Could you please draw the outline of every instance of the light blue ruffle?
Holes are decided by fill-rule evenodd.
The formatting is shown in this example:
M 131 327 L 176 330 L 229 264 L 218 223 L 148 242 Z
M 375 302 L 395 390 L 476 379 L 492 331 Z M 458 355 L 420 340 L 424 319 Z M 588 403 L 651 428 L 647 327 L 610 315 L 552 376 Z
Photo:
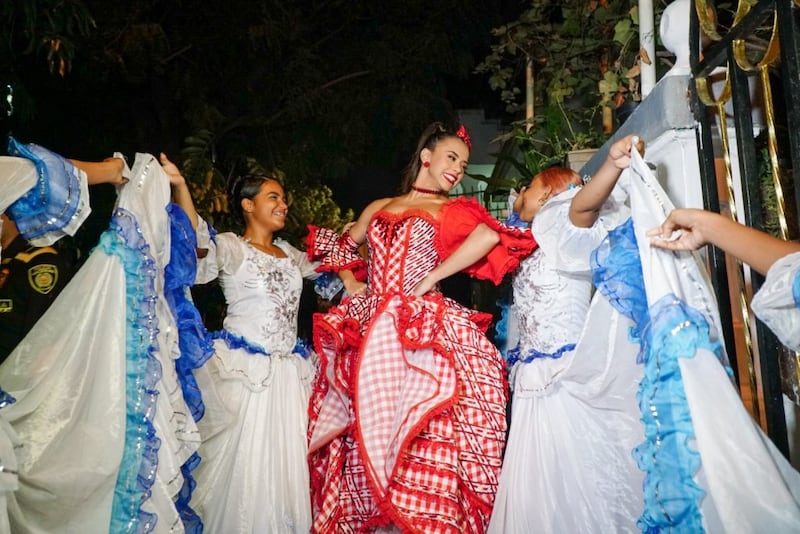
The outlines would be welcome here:
M 631 219 L 608 234 L 607 240 L 593 253 L 594 279 L 599 291 L 606 296 L 617 310 L 634 321 L 631 338 L 640 342 L 640 351 L 637 361 L 645 366 L 637 395 L 646 439 L 632 451 L 638 465 L 645 472 L 644 489 L 644 510 L 637 524 L 644 533 L 665 532 L 704 533 L 699 505 L 705 493 L 695 482 L 693 477 L 700 465 L 700 455 L 688 445 L 695 436 L 679 365 L 679 357 L 693 357 L 701 347 L 721 356 L 721 344 L 711 341 L 709 328 L 704 316 L 673 295 L 665 296 L 648 310 L 640 257 Z
M 510 304 L 506 298 L 497 301 L 496 304 L 500 310 L 500 317 L 495 326 L 495 335 L 494 342 L 504 359 L 507 359 L 508 347 L 507 349 L 508 333 L 508 324 L 510 317 Z
M 119 207 L 115 212 L 109 229 L 102 235 L 98 246 L 109 256 L 117 256 L 126 273 L 126 424 L 124 449 L 114 493 L 109 531 L 116 533 L 146 533 L 152 531 L 158 519 L 156 515 L 142 510 L 142 504 L 150 498 L 150 489 L 155 481 L 158 462 L 157 454 L 160 444 L 153 425 L 158 394 L 156 386 L 161 377 L 162 369 L 154 354 L 157 350 L 158 319 L 156 313 L 157 294 L 155 289 L 156 267 L 153 259 L 132 214 Z
M 9 155 L 30 159 L 37 169 L 37 182 L 34 187 L 8 207 L 7 211 L 22 235 L 27 239 L 34 239 L 52 231 L 62 230 L 75 215 L 78 208 L 80 197 L 80 182 L 74 166 L 71 162 L 59 155 L 35 144 L 22 145 L 9 136 L 8 151 Z
M 792 290 L 794 302 L 796 307 L 800 309 L 800 268 L 798 268 L 795 274 L 793 281 Z
M 511 211 L 505 222 L 505 225 L 518 228 L 527 228 L 530 226 L 530 222 L 525 221 L 521 220 L 518 212 Z
M 629 334 L 629 340 L 633 343 L 640 344 L 640 323 L 647 317 L 647 302 L 639 252 L 631 218 L 624 223 L 610 231 L 605 239 L 591 254 L 591 262 L 593 283 L 609 300 L 612 306 L 621 314 L 629 319 L 634 323 Z M 641 352 L 637 359 L 637 363 L 643 363 Z

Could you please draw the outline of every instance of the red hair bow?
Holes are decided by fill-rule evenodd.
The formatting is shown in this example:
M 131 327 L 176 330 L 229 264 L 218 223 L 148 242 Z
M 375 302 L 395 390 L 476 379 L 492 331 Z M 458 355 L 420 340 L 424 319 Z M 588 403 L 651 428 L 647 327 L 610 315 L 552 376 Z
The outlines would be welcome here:
M 460 138 L 467 146 L 470 151 L 472 147 L 471 139 L 464 126 L 465 125 L 461 125 L 456 132 L 456 136 Z

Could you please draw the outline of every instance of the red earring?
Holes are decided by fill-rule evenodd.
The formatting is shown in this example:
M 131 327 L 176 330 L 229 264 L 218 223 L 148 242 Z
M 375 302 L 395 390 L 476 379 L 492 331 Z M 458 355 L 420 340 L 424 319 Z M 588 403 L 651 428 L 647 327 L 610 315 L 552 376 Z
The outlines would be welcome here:
M 423 167 L 427 167 L 426 168 L 430 167 L 430 162 L 428 161 L 424 161 L 423 163 Z

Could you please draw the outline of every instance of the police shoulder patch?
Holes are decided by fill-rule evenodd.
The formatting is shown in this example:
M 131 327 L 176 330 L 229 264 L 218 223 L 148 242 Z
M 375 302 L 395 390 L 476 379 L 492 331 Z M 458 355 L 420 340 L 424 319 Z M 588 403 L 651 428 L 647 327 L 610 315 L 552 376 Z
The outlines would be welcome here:
M 41 294 L 45 295 L 52 291 L 56 285 L 58 280 L 58 269 L 56 265 L 52 264 L 39 264 L 28 269 L 28 280 L 32 289 Z

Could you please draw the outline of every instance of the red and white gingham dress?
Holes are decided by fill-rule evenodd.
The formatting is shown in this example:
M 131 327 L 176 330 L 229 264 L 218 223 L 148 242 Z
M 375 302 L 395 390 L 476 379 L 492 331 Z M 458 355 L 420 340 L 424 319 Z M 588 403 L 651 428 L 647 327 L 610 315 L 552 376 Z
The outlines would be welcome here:
M 409 295 L 416 284 L 467 236 L 481 221 L 502 232 L 502 244 L 467 272 L 497 282 L 536 246 L 528 232 L 503 227 L 474 201 L 459 199 L 444 205 L 437 218 L 422 209 L 395 214 L 379 211 L 368 228 L 369 258 L 369 293 L 343 301 L 341 305 L 315 317 L 314 342 L 322 363 L 310 404 L 310 461 L 315 532 L 363 532 L 379 526 L 393 525 L 405 532 L 483 533 L 488 523 L 497 486 L 506 431 L 507 390 L 504 363 L 498 351 L 484 335 L 491 316 L 470 310 L 436 292 L 417 298 Z M 323 268 L 335 270 L 334 262 L 354 268 L 352 256 L 330 248 L 330 234 L 312 228 L 309 255 L 323 261 Z

